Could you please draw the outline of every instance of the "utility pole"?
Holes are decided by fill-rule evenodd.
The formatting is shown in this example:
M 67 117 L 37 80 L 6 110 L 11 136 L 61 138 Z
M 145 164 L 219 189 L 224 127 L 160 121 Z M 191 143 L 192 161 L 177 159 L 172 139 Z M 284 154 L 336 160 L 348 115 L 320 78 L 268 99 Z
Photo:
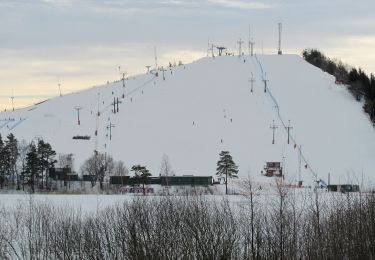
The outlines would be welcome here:
M 119 111 L 119 99 L 118 97 L 116 102 L 117 106 L 117 114 Z
M 210 47 L 210 38 L 208 38 L 207 52 L 207 57 L 209 57 Z
M 254 44 L 253 38 L 251 36 L 250 24 L 249 27 L 249 55 L 253 56 L 253 52 Z
M 98 93 L 98 98 L 97 102 L 98 100 L 97 107 L 97 115 L 99 118 L 100 114 L 100 93 Z
M 243 41 L 242 41 L 241 37 L 238 42 L 237 40 L 237 42 L 239 46 L 239 57 L 243 56 L 242 55 L 242 48 L 241 50 L 242 44 L 245 42 Z
M 119 64 L 118 68 L 119 72 L 119 75 L 121 75 L 121 66 Z
M 251 93 L 253 93 L 253 85 L 255 81 L 254 76 L 253 78 L 253 74 L 251 71 L 251 79 L 249 80 L 251 83 Z
M 116 127 L 115 126 L 115 125 L 111 123 L 107 126 L 107 130 L 108 128 L 110 132 L 110 141 L 112 137 L 112 128 Z
M 164 74 L 166 70 L 162 67 L 161 70 L 163 74 L 163 80 L 165 80 L 165 74 Z
M 79 126 L 80 124 L 80 110 L 83 108 L 79 106 L 77 106 L 74 108 L 77 112 L 77 120 Z
M 14 97 L 15 99 L 14 95 L 14 91 L 12 88 L 12 94 L 11 98 L 12 104 L 12 109 L 14 112 Z
M 59 92 L 60 98 L 62 96 L 61 89 L 61 83 L 59 82 L 58 84 Z
M 249 55 L 251 55 L 251 43 L 250 45 L 251 41 L 251 28 L 249 24 L 249 38 L 248 45 L 249 51 Z
M 149 65 L 148 65 L 144 67 L 148 68 L 147 69 L 147 74 L 149 74 L 151 66 Z
M 116 114 L 116 99 L 114 96 L 113 107 L 113 113 Z
M 155 62 L 155 71 L 159 70 L 158 69 L 157 58 L 157 51 L 156 46 L 154 46 L 154 50 Z
M 298 160 L 299 164 L 298 171 L 298 180 L 300 183 L 301 179 L 301 171 L 302 155 L 302 145 L 300 145 L 299 148 Z
M 253 40 L 254 39 L 251 39 L 250 44 L 250 55 L 253 56 L 254 50 L 253 52 L 254 48 L 254 44 L 255 44 Z
M 267 76 L 265 71 L 265 76 L 263 80 L 264 84 L 264 91 L 266 94 L 267 90 L 267 82 L 270 80 L 267 80 Z
M 287 144 L 291 143 L 290 142 L 290 129 L 292 129 L 294 128 L 290 126 L 290 120 L 288 120 L 288 126 L 286 127 L 288 136 Z
M 271 125 L 270 129 L 272 129 L 273 133 L 273 137 L 272 144 L 276 143 L 275 142 L 275 130 L 278 128 L 275 124 L 273 119 L 272 127 Z

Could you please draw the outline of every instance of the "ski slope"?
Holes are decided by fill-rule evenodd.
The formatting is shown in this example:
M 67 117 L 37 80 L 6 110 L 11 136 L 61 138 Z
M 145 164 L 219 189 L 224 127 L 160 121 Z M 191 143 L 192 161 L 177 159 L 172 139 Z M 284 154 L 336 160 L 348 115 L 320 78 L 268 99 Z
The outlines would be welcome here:
M 193 63 L 167 69 L 164 74 L 160 70 L 158 78 L 152 73 L 126 78 L 124 89 L 122 80 L 82 91 L 54 98 L 28 108 L 0 113 L 0 133 L 5 137 L 10 131 L 19 139 L 30 141 L 41 137 L 50 143 L 57 153 L 73 153 L 75 157 L 75 167 L 78 172 L 80 166 L 95 150 L 112 155 L 115 160 L 123 160 L 129 169 L 134 164 L 146 165 L 153 175 L 158 175 L 163 154 L 168 155 L 173 169 L 177 175 L 214 175 L 220 151 L 228 150 L 239 167 L 239 176 L 244 178 L 249 175 L 260 182 L 266 182 L 272 179 L 260 174 L 266 161 L 283 161 L 286 178 L 292 182 L 297 181 L 299 170 L 305 183 L 312 183 L 317 177 L 326 180 L 329 172 L 331 177 L 331 183 L 360 182 L 363 178 L 370 182 L 374 180 L 375 131 L 367 117 L 362 111 L 362 104 L 354 100 L 344 86 L 335 84 L 335 80 L 332 76 L 309 64 L 297 55 L 236 56 L 226 56 L 201 59 Z M 112 113 L 114 98 L 120 100 L 119 113 Z M 72 140 L 75 135 L 89 135 L 91 140 Z M 287 144 L 287 132 L 285 127 L 290 119 L 290 144 Z M 272 121 L 278 127 L 275 131 L 275 144 L 272 144 Z M 251 72 L 255 79 L 253 93 L 250 89 Z M 77 106 L 81 107 L 79 126 L 77 120 Z M 114 124 L 110 141 L 109 124 Z M 267 80 L 267 93 L 264 92 L 265 85 L 263 80 Z M 301 164 L 298 163 L 301 145 Z

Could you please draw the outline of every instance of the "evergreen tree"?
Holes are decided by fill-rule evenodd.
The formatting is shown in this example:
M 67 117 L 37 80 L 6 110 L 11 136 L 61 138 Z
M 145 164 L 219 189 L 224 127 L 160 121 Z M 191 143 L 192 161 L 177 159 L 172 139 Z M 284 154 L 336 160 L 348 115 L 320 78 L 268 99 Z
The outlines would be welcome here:
M 5 179 L 5 175 L 6 161 L 6 157 L 5 152 L 4 145 L 1 134 L 0 135 L 0 184 L 2 188 L 3 184 L 3 183 Z
M 29 152 L 27 153 L 26 160 L 25 173 L 28 178 L 33 194 L 35 191 L 35 186 L 34 188 L 35 183 L 35 179 L 39 177 L 40 167 L 41 165 L 38 157 L 38 153 L 37 148 L 34 143 L 31 143 L 30 146 Z
M 215 173 L 219 176 L 221 176 L 225 175 L 226 194 L 228 194 L 228 190 L 227 185 L 228 178 L 237 178 L 238 168 L 238 167 L 234 162 L 231 155 L 230 156 L 229 151 L 223 151 L 219 154 L 220 158 L 217 164 L 217 173 Z
M 17 174 L 17 170 L 16 165 L 19 154 L 18 147 L 18 142 L 14 135 L 11 133 L 7 136 L 7 140 L 5 142 L 5 147 L 4 147 L 6 159 L 6 168 L 7 175 L 14 177 L 12 178 L 18 177 Z
M 151 174 L 148 169 L 147 170 L 145 166 L 138 165 L 134 165 L 131 169 L 131 171 L 133 171 L 135 175 L 135 178 L 139 181 L 137 182 L 142 183 L 143 193 L 144 196 L 145 194 L 145 185 L 148 181 L 148 179 L 151 175 Z
M 40 165 L 42 181 L 41 186 L 44 187 L 44 180 L 47 182 L 49 169 L 54 167 L 55 163 L 58 161 L 53 158 L 56 156 L 56 152 L 54 151 L 49 143 L 42 141 L 44 140 L 39 140 L 38 142 L 38 146 L 37 151 Z

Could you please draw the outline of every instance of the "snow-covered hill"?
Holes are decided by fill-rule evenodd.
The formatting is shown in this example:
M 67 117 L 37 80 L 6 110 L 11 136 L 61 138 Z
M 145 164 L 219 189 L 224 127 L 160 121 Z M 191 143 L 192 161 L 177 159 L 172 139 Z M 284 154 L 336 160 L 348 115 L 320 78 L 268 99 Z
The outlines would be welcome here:
M 220 151 L 229 150 L 239 167 L 241 178 L 250 174 L 261 181 L 270 179 L 259 175 L 266 161 L 282 161 L 289 180 L 297 180 L 299 165 L 299 146 L 302 145 L 302 179 L 310 182 L 317 176 L 324 179 L 331 173 L 331 182 L 346 182 L 349 175 L 357 174 L 358 180 L 363 175 L 371 180 L 375 180 L 375 131 L 363 112 L 360 103 L 353 99 L 344 86 L 336 85 L 333 77 L 312 66 L 296 55 L 271 56 L 237 57 L 228 56 L 201 59 L 191 64 L 171 68 L 165 71 L 165 81 L 160 70 L 157 78 L 151 73 L 125 79 L 125 91 L 122 81 L 112 83 L 56 98 L 28 108 L 0 113 L 0 133 L 5 136 L 12 131 L 18 139 L 30 140 L 41 137 L 48 141 L 58 153 L 75 153 L 76 169 L 96 150 L 110 154 L 117 160 L 123 160 L 128 167 L 137 164 L 147 165 L 153 175 L 158 175 L 163 154 L 167 154 L 176 174 L 214 175 Z M 119 97 L 119 113 L 113 113 L 111 103 Z M 287 132 L 285 127 L 290 119 L 291 144 L 287 145 Z M 89 135 L 91 140 L 72 140 L 75 135 Z M 278 127 L 275 132 L 275 144 L 272 144 L 272 120 Z M 80 106 L 80 125 L 77 124 L 76 106 Z M 253 94 L 250 85 L 251 73 L 255 78 Z M 268 79 L 268 92 L 264 93 L 264 79 Z M 114 125 L 111 140 L 108 127 L 110 123 Z M 99 106 L 100 117 L 96 117 Z M 95 138 L 96 127 L 99 134 Z

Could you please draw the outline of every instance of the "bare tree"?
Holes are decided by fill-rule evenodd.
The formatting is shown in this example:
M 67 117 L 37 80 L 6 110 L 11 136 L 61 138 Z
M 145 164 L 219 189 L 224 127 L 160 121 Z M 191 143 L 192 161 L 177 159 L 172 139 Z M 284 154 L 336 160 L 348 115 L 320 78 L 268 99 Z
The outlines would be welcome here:
M 81 167 L 81 172 L 82 174 L 86 174 L 91 176 L 91 180 L 92 186 L 95 186 L 97 180 L 100 184 L 100 188 L 103 189 L 103 184 L 105 176 L 107 176 L 111 174 L 114 168 L 114 161 L 112 157 L 110 155 L 98 153 L 93 155 L 88 159 L 87 159 Z
M 70 169 L 73 173 L 74 169 L 74 155 L 71 153 L 67 154 L 61 153 L 58 156 L 58 166 L 61 168 L 70 168 Z

